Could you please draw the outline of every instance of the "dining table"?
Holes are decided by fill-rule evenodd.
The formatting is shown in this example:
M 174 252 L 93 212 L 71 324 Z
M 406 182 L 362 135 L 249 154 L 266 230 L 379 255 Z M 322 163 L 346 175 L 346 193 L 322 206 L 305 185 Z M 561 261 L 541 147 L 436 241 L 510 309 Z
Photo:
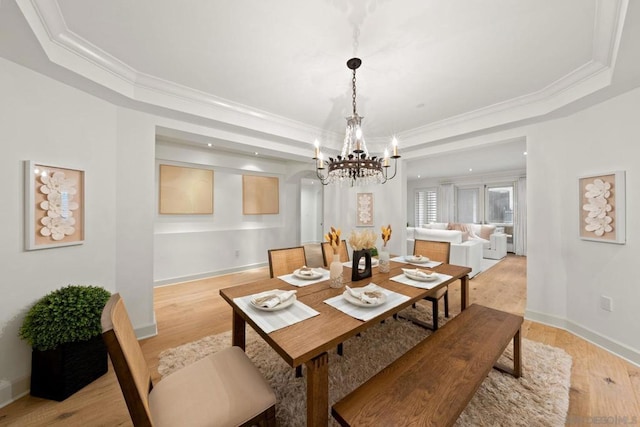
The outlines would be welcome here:
M 391 260 L 389 273 L 382 273 L 373 267 L 371 277 L 354 282 L 351 281 L 351 268 L 344 267 L 343 287 L 331 288 L 328 276 L 305 286 L 294 285 L 295 281 L 286 281 L 284 276 L 258 280 L 250 283 L 221 289 L 219 294 L 232 307 L 232 345 L 245 349 L 247 323 L 293 368 L 302 365 L 306 366 L 307 387 L 306 392 L 307 426 L 327 426 L 329 419 L 329 361 L 328 352 L 350 338 L 394 315 L 441 288 L 460 280 L 461 286 L 461 311 L 469 306 L 469 267 L 445 264 L 430 268 L 440 276 L 439 280 L 428 288 L 418 287 L 422 283 L 407 281 L 403 268 L 417 268 L 404 262 L 404 257 L 397 257 Z M 273 316 L 273 312 L 257 310 L 246 302 L 251 296 L 275 289 L 285 291 L 295 290 L 295 305 L 282 309 L 282 314 L 295 307 L 305 312 L 303 319 L 283 327 L 267 328 L 262 316 Z M 385 303 L 373 308 L 359 310 L 366 314 L 359 319 L 349 312 L 349 307 L 339 308 L 344 298 L 345 287 L 358 288 L 371 284 L 384 291 L 387 296 Z M 353 306 L 354 311 L 361 309 Z

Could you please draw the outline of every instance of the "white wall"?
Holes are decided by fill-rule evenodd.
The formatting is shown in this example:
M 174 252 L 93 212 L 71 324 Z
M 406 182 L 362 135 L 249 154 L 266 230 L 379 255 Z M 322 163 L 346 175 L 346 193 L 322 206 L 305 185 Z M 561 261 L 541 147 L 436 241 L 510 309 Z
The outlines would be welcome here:
M 638 303 L 640 299 L 640 287 L 636 278 L 640 247 L 637 240 L 640 221 L 637 191 L 640 186 L 640 153 L 639 134 L 640 88 L 570 116 L 531 127 L 528 131 L 527 151 L 528 193 L 528 278 L 527 313 L 529 317 L 568 328 L 640 364 L 640 327 L 637 321 Z M 578 234 L 579 196 L 577 179 L 581 176 L 616 171 L 626 170 L 626 199 L 627 205 L 626 244 L 622 245 L 580 240 Z M 601 294 L 613 298 L 613 312 L 604 311 L 598 306 Z
M 398 163 L 397 176 L 383 185 L 375 184 L 352 187 L 333 184 L 327 185 L 324 192 L 324 221 L 325 233 L 332 226 L 342 229 L 342 238 L 348 241 L 349 234 L 353 230 L 363 230 L 367 227 L 356 227 L 356 207 L 357 193 L 373 193 L 374 203 L 374 226 L 370 227 L 378 237 L 376 245 L 379 249 L 382 245 L 380 226 L 391 224 L 392 228 L 392 235 L 387 246 L 391 254 L 406 254 L 406 197 L 407 193 L 406 186 L 406 175 L 402 159 Z
M 27 390 L 30 371 L 30 347 L 16 336 L 25 313 L 36 300 L 52 290 L 71 284 L 100 285 L 111 291 L 116 291 L 116 181 L 117 108 L 112 105 L 0 58 L 0 128 L 2 132 L 2 154 L 0 158 L 0 175 L 6 191 L 0 214 L 0 233 L 3 237 L 0 246 L 0 262 L 2 277 L 0 284 L 0 379 L 11 384 L 12 390 L 7 394 L 14 398 Z M 31 251 L 24 251 L 23 160 L 33 160 L 47 164 L 85 170 L 85 241 L 82 245 Z
M 289 177 L 290 173 L 286 162 L 212 150 L 204 150 L 189 146 L 158 142 L 156 146 L 156 190 L 159 164 L 169 164 L 214 169 L 214 213 L 210 215 L 160 215 L 155 208 L 154 243 L 154 278 L 156 284 L 173 283 L 263 265 L 268 262 L 267 250 L 272 248 L 291 247 L 299 244 L 297 227 L 300 185 L 298 179 Z M 242 177 L 243 173 L 279 177 L 279 213 L 270 215 L 242 215 Z

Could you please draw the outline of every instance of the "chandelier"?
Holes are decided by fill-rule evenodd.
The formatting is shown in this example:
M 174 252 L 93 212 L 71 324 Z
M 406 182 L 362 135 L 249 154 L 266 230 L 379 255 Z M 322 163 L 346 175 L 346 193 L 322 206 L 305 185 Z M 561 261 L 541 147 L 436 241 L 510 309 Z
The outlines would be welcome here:
M 375 183 L 383 184 L 395 177 L 397 170 L 397 160 L 401 157 L 398 153 L 397 140 L 394 136 L 392 143 L 393 154 L 389 157 L 389 151 L 385 148 L 384 157 L 370 156 L 362 133 L 361 123 L 363 118 L 356 113 L 356 69 L 360 67 L 362 61 L 358 57 L 347 60 L 347 67 L 352 70 L 352 101 L 353 111 L 351 117 L 346 118 L 347 124 L 344 142 L 341 154 L 334 158 L 330 157 L 326 161 L 320 151 L 318 140 L 315 144 L 316 173 L 323 186 L 332 183 L 348 183 L 352 185 Z M 390 159 L 393 159 L 394 168 L 393 174 L 389 176 Z

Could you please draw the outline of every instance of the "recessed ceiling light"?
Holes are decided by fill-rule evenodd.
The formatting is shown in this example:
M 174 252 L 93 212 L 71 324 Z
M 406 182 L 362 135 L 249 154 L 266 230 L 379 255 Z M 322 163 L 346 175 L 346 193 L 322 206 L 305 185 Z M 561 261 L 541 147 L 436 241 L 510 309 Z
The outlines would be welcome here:
M 474 170 L 471 168 L 469 168 L 469 172 L 472 172 Z
M 208 143 L 208 145 L 207 143 L 208 147 L 212 147 L 212 143 Z
M 524 155 L 526 156 L 527 155 L 527 151 L 524 151 L 523 154 Z
M 254 153 L 256 157 L 257 156 L 260 154 L 257 152 Z
M 417 175 L 417 178 L 421 178 L 421 175 Z

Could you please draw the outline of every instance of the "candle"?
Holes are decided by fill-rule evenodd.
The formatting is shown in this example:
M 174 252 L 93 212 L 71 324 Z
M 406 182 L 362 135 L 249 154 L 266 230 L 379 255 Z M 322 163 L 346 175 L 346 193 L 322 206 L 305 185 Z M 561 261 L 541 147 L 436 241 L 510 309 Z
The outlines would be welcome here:
M 323 157 L 322 153 L 319 152 L 317 156 L 317 169 L 324 169 Z
M 398 142 L 396 138 L 394 137 L 392 141 L 393 149 L 393 155 L 394 157 L 398 156 L 398 147 L 397 149 Z
M 385 149 L 384 156 L 384 161 L 383 165 L 384 167 L 388 167 L 389 165 L 389 158 L 388 149 Z
M 319 149 L 319 141 L 316 139 L 314 143 L 315 148 L 315 152 L 314 159 L 318 159 L 319 157 L 320 152 Z

